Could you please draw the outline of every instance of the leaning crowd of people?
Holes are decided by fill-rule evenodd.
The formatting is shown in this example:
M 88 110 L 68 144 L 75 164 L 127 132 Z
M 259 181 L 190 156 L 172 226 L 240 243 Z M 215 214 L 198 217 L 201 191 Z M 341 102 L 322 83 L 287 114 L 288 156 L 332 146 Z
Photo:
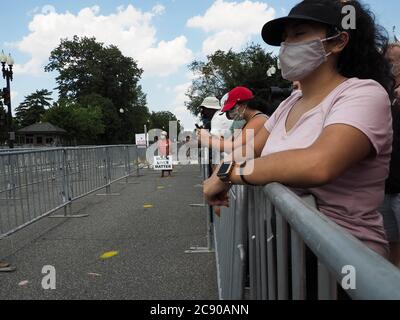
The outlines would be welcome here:
M 228 194 L 232 184 L 245 185 L 264 185 L 275 182 L 288 186 L 298 195 L 313 195 L 319 211 L 375 252 L 400 267 L 400 42 L 396 39 L 391 41 L 385 30 L 376 24 L 373 13 L 358 0 L 304 0 L 295 6 L 287 16 L 267 22 L 260 33 L 266 44 L 280 47 L 279 60 L 283 78 L 294 83 L 297 89 L 270 115 L 265 114 L 265 105 L 261 105 L 250 88 L 241 86 L 234 88 L 222 98 L 206 97 L 201 106 L 203 128 L 196 131 L 201 145 L 225 154 L 223 160 L 212 168 L 212 175 L 204 182 L 203 191 L 206 201 L 213 206 L 229 206 Z M 354 6 L 356 14 L 356 29 L 344 28 L 342 10 L 344 5 Z M 160 155 L 170 155 L 170 143 L 167 133 L 163 131 Z M 13 271 L 8 263 L 0 261 L 0 271 Z M 252 151 L 250 156 L 247 150 L 250 144 Z
M 311 195 L 315 198 L 319 211 L 362 242 L 373 251 L 400 267 L 400 43 L 397 38 L 390 39 L 386 31 L 376 24 L 373 13 L 358 0 L 304 0 L 295 6 L 287 16 L 267 22 L 262 29 L 262 39 L 271 46 L 280 46 L 279 60 L 283 78 L 294 83 L 295 91 L 268 117 L 264 112 L 264 106 L 258 104 L 251 88 L 235 87 L 220 101 L 214 97 L 209 97 L 204 100 L 201 107 L 206 130 L 197 129 L 197 134 L 201 145 L 225 154 L 223 160 L 213 168 L 213 173 L 204 183 L 203 192 L 208 203 L 216 207 L 229 205 L 228 193 L 233 184 L 250 185 L 265 185 L 272 182 L 277 182 L 287 186 L 299 195 Z M 345 28 L 342 24 L 342 7 L 349 4 L 355 8 L 357 29 Z M 233 128 L 243 128 L 239 134 L 233 134 Z M 252 152 L 250 157 L 245 150 L 250 144 Z

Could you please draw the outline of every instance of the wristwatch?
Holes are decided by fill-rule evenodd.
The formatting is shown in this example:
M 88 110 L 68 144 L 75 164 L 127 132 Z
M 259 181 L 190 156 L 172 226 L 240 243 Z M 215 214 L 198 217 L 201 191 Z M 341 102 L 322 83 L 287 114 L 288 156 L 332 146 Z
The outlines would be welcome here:
M 231 173 L 234 168 L 236 163 L 233 161 L 231 162 L 227 162 L 223 163 L 218 171 L 217 175 L 221 181 L 222 181 L 225 183 L 230 183 L 230 179 L 229 181 L 230 175 Z

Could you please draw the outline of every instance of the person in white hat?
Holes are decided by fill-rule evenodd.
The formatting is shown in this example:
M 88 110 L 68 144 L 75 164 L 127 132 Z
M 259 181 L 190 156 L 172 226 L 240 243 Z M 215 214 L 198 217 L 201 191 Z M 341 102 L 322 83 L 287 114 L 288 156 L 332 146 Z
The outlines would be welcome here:
M 223 137 L 230 134 L 230 129 L 232 125 L 232 121 L 227 118 L 225 114 L 220 114 L 221 105 L 219 100 L 215 97 L 206 97 L 203 101 L 200 107 L 201 109 L 201 115 L 204 128 L 205 129 L 209 130 L 211 134 L 219 137 Z
M 225 100 L 222 108 L 220 114 L 222 114 L 229 119 L 236 121 L 244 121 L 243 129 L 239 135 L 234 136 L 230 139 L 216 139 L 203 130 L 199 132 L 199 139 L 202 145 L 217 150 L 229 153 L 238 147 L 246 144 L 248 134 L 252 134 L 255 135 L 264 127 L 265 123 L 268 119 L 267 115 L 263 113 L 264 107 L 261 103 L 259 106 L 251 90 L 245 87 L 236 87 L 228 93 L 227 98 L 221 100 Z

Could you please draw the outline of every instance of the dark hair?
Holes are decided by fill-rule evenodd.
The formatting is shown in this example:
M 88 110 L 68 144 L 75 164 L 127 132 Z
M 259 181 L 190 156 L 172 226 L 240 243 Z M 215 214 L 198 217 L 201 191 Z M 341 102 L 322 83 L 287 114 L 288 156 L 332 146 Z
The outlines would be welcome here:
M 267 88 L 263 89 L 253 90 L 254 94 L 254 98 L 246 103 L 248 107 L 248 108 L 259 111 L 269 116 L 271 116 L 279 105 L 284 99 L 274 99 L 271 95 L 271 88 Z
M 345 48 L 339 56 L 337 68 L 341 75 L 348 78 L 356 77 L 362 79 L 371 79 L 376 81 L 382 85 L 386 90 L 392 99 L 394 92 L 394 80 L 389 63 L 385 57 L 389 42 L 388 32 L 382 27 L 376 23 L 376 19 L 374 13 L 364 4 L 357 0 L 305 0 L 323 4 L 327 2 L 333 2 L 339 7 L 338 10 L 342 11 L 342 7 L 349 5 L 355 7 L 356 17 L 356 28 L 345 30 L 341 27 L 328 27 L 327 38 L 337 34 L 338 30 L 347 32 L 349 35 L 349 42 Z

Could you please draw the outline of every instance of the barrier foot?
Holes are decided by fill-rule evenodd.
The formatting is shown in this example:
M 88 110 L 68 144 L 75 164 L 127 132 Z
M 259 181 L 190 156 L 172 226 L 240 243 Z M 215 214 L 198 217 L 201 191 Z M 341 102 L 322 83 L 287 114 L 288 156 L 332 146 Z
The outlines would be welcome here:
M 215 251 L 206 247 L 192 247 L 188 250 L 185 250 L 185 254 L 189 254 L 206 253 L 214 253 Z
M 191 204 L 188 206 L 193 207 L 206 207 L 206 205 L 204 204 Z
M 88 214 L 82 214 L 78 215 L 54 215 L 48 217 L 50 218 L 82 218 L 87 217 L 90 215 Z
M 118 182 L 118 184 L 124 184 L 122 185 L 131 184 L 136 184 L 136 185 L 141 183 L 137 182 Z
M 104 194 L 96 194 L 96 196 L 120 196 L 120 193 L 112 193 L 108 194 L 106 193 Z

